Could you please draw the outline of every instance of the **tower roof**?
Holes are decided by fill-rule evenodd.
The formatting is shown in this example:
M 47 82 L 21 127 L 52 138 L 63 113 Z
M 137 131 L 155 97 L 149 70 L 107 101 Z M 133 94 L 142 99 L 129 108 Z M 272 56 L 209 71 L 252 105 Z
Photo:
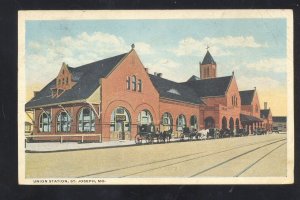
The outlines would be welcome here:
M 216 63 L 208 50 L 207 51 L 207 52 L 201 64 L 216 64 Z

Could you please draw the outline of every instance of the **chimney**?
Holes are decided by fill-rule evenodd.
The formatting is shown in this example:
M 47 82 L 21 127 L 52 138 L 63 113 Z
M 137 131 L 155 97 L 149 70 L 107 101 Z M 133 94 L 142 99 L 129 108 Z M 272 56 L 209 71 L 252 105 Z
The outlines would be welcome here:
M 267 102 L 264 102 L 264 108 L 266 111 L 267 107 Z
M 159 77 L 162 77 L 162 73 L 157 73 L 158 78 Z
M 144 68 L 147 73 L 149 73 L 149 72 L 148 68 Z
M 154 75 L 157 76 L 157 72 L 154 72 Z

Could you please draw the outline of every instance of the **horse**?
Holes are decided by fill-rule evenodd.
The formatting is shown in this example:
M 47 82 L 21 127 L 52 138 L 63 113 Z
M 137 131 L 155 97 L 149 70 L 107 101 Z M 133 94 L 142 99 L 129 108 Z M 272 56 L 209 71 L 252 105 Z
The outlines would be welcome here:
M 209 129 L 203 129 L 199 131 L 198 130 L 198 135 L 201 137 L 198 139 L 202 140 L 206 140 L 208 135 Z

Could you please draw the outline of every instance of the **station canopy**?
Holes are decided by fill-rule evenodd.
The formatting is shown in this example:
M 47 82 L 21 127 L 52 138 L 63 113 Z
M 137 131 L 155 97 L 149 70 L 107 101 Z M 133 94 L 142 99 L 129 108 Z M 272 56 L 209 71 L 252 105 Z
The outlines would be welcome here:
M 240 114 L 240 119 L 242 123 L 253 123 L 258 122 L 262 122 L 264 121 L 259 118 L 253 116 L 242 114 Z

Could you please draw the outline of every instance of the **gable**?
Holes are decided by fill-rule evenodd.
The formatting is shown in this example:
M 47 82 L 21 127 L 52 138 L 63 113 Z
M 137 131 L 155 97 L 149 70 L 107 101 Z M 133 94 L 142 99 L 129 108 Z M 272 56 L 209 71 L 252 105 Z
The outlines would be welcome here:
M 96 89 L 100 86 L 99 79 L 107 76 L 114 68 L 127 54 L 127 53 L 108 58 L 98 61 L 74 68 L 68 66 L 67 69 L 71 75 L 72 73 L 72 81 L 77 83 L 71 88 L 65 91 L 59 96 L 56 98 L 52 98 L 52 92 L 51 88 L 55 88 L 57 83 L 57 78 L 54 79 L 49 83 L 34 97 L 25 105 L 26 109 L 48 105 L 57 104 L 65 102 L 83 101 L 92 95 Z M 67 68 L 60 68 L 62 73 L 62 69 L 66 69 Z
M 254 90 L 244 90 L 246 91 L 242 91 L 238 92 L 240 93 L 241 102 L 241 105 L 251 105 L 253 100 L 254 94 Z
M 225 95 L 230 84 L 231 80 L 233 76 L 227 76 L 223 77 L 220 77 L 208 79 L 199 80 L 189 81 L 182 83 L 183 84 L 193 89 L 199 98 L 200 97 L 212 97 L 221 96 Z

